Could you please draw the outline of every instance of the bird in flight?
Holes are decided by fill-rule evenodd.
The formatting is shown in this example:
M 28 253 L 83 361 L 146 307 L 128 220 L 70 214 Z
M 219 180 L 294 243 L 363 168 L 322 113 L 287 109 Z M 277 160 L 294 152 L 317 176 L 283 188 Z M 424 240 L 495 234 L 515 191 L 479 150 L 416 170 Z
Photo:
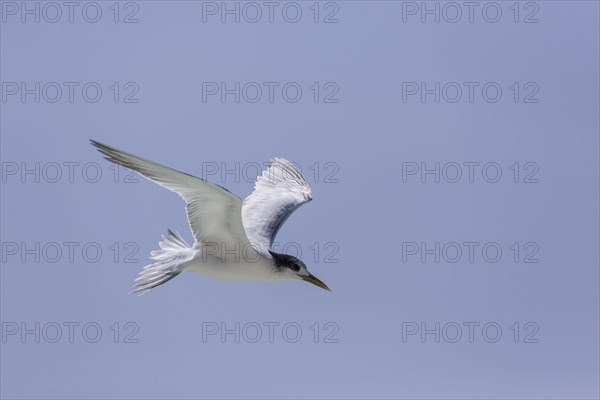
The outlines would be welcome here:
M 304 263 L 294 256 L 274 252 L 272 247 L 276 234 L 290 215 L 303 204 L 312 200 L 311 189 L 298 168 L 285 159 L 275 158 L 267 162 L 267 168 L 256 181 L 254 191 L 243 201 L 225 188 L 196 177 L 159 164 L 96 141 L 91 139 L 91 143 L 111 162 L 133 170 L 148 179 L 178 194 L 185 200 L 188 222 L 195 240 L 191 247 L 180 235 L 169 230 L 160 243 L 160 250 L 151 251 L 152 263 L 144 267 L 135 282 L 132 293 L 145 292 L 169 281 L 184 271 L 191 271 L 219 279 L 237 281 L 269 281 L 287 279 L 300 279 L 330 291 L 327 285 L 310 273 Z

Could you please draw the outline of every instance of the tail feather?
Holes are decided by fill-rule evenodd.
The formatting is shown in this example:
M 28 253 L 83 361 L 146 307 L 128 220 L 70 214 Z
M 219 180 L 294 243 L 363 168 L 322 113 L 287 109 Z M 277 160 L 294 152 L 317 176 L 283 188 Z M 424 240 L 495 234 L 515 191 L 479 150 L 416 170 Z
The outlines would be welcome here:
M 195 253 L 183 238 L 169 229 L 167 235 L 162 237 L 162 241 L 159 243 L 161 250 L 156 250 L 151 252 L 151 258 L 154 262 L 144 267 L 135 281 L 133 288 L 134 290 L 129 294 L 141 292 L 144 293 L 149 290 L 165 283 L 172 279 L 182 272 L 186 262 L 192 259 Z

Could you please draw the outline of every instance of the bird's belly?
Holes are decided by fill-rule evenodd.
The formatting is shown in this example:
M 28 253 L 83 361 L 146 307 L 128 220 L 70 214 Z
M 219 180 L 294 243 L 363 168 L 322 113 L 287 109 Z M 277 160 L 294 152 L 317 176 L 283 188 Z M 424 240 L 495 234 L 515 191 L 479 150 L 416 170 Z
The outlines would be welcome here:
M 273 272 L 269 261 L 261 258 L 255 262 L 225 262 L 218 258 L 211 256 L 205 257 L 199 256 L 186 263 L 184 270 L 197 273 L 221 280 L 238 281 L 264 281 L 275 280 L 277 274 Z

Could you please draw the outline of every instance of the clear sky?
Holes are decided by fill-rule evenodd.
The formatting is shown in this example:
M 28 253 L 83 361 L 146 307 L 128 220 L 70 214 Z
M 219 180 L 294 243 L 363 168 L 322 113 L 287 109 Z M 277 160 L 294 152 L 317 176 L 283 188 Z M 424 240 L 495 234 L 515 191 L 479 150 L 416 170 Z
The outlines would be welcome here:
M 599 5 L 593 1 L 436 3 L 377 1 L 239 3 L 233 2 L 168 1 L 54 3 L 2 1 L 0 26 L 1 136 L 1 397 L 14 398 L 599 398 Z M 285 157 L 299 164 L 312 187 L 315 200 L 296 211 L 278 235 L 278 250 L 301 256 L 311 271 L 331 287 L 333 294 L 303 282 L 229 283 L 187 273 L 141 297 L 126 294 L 168 227 L 192 241 L 180 197 L 112 166 L 89 145 L 90 137 L 220 184 L 243 198 L 251 192 L 258 168 L 270 157 Z

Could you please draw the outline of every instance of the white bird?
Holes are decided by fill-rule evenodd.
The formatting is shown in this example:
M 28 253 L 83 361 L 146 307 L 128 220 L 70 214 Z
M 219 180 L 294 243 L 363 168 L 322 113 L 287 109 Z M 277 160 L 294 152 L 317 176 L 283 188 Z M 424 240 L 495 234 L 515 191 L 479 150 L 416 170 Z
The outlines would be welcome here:
M 298 168 L 285 159 L 275 158 L 267 162 L 268 167 L 257 180 L 254 191 L 244 201 L 223 187 L 95 141 L 90 142 L 110 161 L 135 171 L 146 178 L 178 194 L 185 200 L 188 221 L 195 240 L 191 247 L 177 234 L 170 230 L 160 243 L 161 249 L 151 252 L 151 258 L 154 262 L 144 267 L 134 285 L 131 293 L 144 292 L 165 283 L 185 271 L 195 272 L 219 279 L 238 281 L 266 281 L 288 279 L 301 279 L 330 291 L 325 284 L 309 272 L 305 264 L 296 257 L 272 251 L 272 245 L 278 231 L 295 209 L 312 200 L 311 189 Z

